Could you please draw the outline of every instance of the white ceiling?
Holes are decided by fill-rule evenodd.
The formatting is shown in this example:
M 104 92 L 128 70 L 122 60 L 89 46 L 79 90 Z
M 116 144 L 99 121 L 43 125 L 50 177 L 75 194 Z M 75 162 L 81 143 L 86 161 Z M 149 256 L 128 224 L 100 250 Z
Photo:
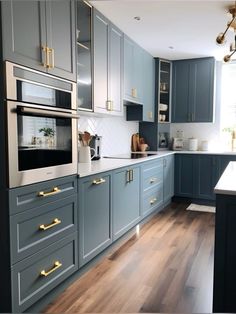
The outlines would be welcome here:
M 171 60 L 189 58 L 211 56 L 215 56 L 218 61 L 222 59 L 224 55 L 229 53 L 229 43 L 234 41 L 234 35 L 233 31 L 228 31 L 227 36 L 227 42 L 224 47 L 216 45 L 215 40 L 217 34 L 225 30 L 227 22 L 231 19 L 231 15 L 227 14 L 227 8 L 235 3 L 234 1 L 197 1 L 190 0 L 186 1 L 150 0 L 98 0 L 89 2 L 108 18 L 124 32 L 155 57 L 167 58 Z M 140 22 L 134 19 L 135 16 L 141 16 Z M 169 49 L 170 45 L 175 49 Z

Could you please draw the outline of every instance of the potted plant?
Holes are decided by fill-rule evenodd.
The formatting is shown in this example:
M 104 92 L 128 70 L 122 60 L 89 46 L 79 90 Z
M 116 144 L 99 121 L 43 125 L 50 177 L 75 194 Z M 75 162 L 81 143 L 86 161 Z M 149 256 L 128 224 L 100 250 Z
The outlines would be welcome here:
M 45 139 L 45 145 L 49 147 L 53 146 L 54 142 L 54 138 L 55 132 L 52 128 L 48 127 L 46 127 L 39 129 L 40 134 L 42 131 L 43 133 L 43 135 Z

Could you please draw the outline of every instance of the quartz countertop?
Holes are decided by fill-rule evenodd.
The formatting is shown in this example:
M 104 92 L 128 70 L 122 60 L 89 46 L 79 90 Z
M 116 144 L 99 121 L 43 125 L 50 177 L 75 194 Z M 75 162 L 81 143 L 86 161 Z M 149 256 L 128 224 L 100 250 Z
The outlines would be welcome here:
M 225 151 L 215 150 L 203 151 L 199 150 L 195 151 L 183 150 L 179 151 L 175 150 L 177 151 L 173 151 L 174 153 L 179 154 L 198 154 L 215 155 L 236 155 L 236 151 Z
M 230 162 L 223 173 L 218 182 L 214 190 L 215 193 L 217 194 L 236 195 L 236 162 Z
M 102 158 L 99 160 L 95 161 L 91 161 L 91 163 L 78 163 L 78 175 L 79 177 L 83 177 L 112 170 L 123 167 L 130 166 L 148 161 L 154 160 L 168 155 L 172 155 L 176 152 L 170 151 L 160 151 L 156 152 L 152 151 L 148 153 L 156 153 L 157 155 L 150 156 L 136 159 L 126 159 Z

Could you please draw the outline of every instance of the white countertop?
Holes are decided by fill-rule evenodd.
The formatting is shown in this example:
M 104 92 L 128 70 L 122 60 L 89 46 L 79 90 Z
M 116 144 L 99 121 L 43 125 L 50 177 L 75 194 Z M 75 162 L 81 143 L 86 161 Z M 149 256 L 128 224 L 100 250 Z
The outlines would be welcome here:
M 78 175 L 79 177 L 83 177 L 112 170 L 140 163 L 157 159 L 162 157 L 165 156 L 174 154 L 176 152 L 170 151 L 159 151 L 157 152 L 151 152 L 153 153 L 157 153 L 157 155 L 155 155 L 138 159 L 116 159 L 102 158 L 99 160 L 95 161 L 91 161 L 91 163 L 78 163 Z
M 181 150 L 183 151 L 174 151 L 175 153 L 180 154 L 199 154 L 216 155 L 236 155 L 236 151 L 222 151 L 218 150 L 212 151 L 203 151 L 199 150 L 195 151 Z
M 215 193 L 217 194 L 236 195 L 236 162 L 230 162 L 223 173 L 216 186 L 214 190 Z

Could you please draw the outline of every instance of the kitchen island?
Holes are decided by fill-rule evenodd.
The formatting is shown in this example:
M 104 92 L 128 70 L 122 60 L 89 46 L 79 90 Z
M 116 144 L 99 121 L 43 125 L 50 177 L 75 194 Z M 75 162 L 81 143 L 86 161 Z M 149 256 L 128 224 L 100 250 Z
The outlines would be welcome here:
M 236 162 L 230 162 L 217 184 L 214 190 L 216 194 L 216 213 L 215 236 L 215 246 L 214 269 L 214 281 L 213 304 L 213 312 L 236 312 L 236 288 L 235 284 L 236 280 L 236 248 L 235 244 L 236 234 L 236 227 L 235 229 L 236 221 Z

